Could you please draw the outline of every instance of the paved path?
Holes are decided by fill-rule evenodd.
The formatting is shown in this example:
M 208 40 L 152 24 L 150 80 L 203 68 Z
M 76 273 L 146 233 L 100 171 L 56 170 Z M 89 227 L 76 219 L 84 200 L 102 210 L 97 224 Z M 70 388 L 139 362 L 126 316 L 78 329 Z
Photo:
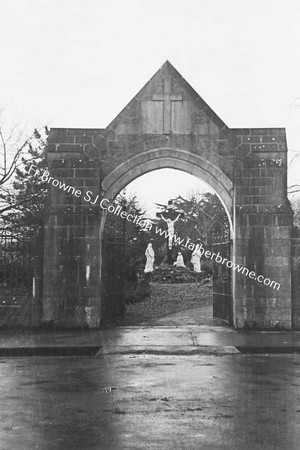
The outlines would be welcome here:
M 166 315 L 153 320 L 142 323 L 142 325 L 161 326 L 188 326 L 195 325 L 197 326 L 202 325 L 211 326 L 226 325 L 224 321 L 220 319 L 213 318 L 213 309 L 212 305 L 191 308 L 175 313 Z
M 0 355 L 10 355 L 9 350 L 18 349 L 32 349 L 36 348 L 53 349 L 59 348 L 74 349 L 82 347 L 86 349 L 90 347 L 95 348 L 95 352 L 106 353 L 159 353 L 180 354 L 209 352 L 221 354 L 230 353 L 254 351 L 261 352 L 285 352 L 300 351 L 300 332 L 253 332 L 237 331 L 228 327 L 214 326 L 204 326 L 168 327 L 158 326 L 156 327 L 124 327 L 95 330 L 60 331 L 44 333 L 40 332 L 33 332 L 21 330 L 17 331 L 1 331 L 0 336 Z

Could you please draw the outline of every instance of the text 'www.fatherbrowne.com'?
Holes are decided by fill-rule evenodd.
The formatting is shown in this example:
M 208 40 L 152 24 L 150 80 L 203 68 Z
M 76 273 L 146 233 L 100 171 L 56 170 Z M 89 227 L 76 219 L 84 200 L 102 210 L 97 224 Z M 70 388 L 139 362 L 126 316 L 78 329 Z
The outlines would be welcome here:
M 222 257 L 219 252 L 215 253 L 205 249 L 201 244 L 199 244 L 200 248 L 199 248 L 202 257 L 203 255 L 208 259 L 214 260 L 216 262 L 223 265 L 225 264 L 227 268 L 232 269 L 252 279 L 264 284 L 266 286 L 268 286 L 278 290 L 280 289 L 280 284 L 261 275 L 257 275 L 256 272 L 252 271 L 245 267 L 235 263 L 229 259 Z M 182 238 L 173 234 L 173 242 L 181 247 L 184 247 L 190 250 L 194 250 L 195 245 L 190 238 Z M 155 233 L 159 235 L 167 238 L 171 237 L 168 230 L 163 230 L 157 227 L 156 228 Z

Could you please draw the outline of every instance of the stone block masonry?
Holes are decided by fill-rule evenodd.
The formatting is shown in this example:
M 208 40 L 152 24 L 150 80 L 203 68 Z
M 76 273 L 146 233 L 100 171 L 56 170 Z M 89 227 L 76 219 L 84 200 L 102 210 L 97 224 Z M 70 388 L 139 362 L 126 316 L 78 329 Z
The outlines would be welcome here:
M 185 171 L 207 182 L 216 192 L 222 200 L 229 218 L 233 248 L 232 261 L 278 282 L 281 286 L 278 291 L 262 285 L 248 277 L 232 274 L 231 291 L 233 298 L 233 322 L 235 327 L 272 330 L 299 328 L 299 301 L 297 295 L 297 287 L 294 283 L 292 296 L 292 260 L 297 261 L 297 251 L 291 247 L 292 213 L 287 196 L 287 146 L 284 128 L 230 129 L 183 78 L 170 63 L 166 62 L 162 67 L 105 129 L 52 129 L 48 141 L 48 162 L 50 175 L 82 190 L 88 190 L 110 201 L 129 183 L 145 173 L 166 167 Z M 103 293 L 103 261 L 101 243 L 105 225 L 105 217 L 98 204 L 92 205 L 50 186 L 48 197 L 44 252 L 44 321 L 65 327 L 99 326 L 105 319 L 102 312 L 110 309 L 104 307 L 112 296 L 108 285 Z M 118 284 L 121 273 L 115 275 Z
M 284 129 L 278 129 L 263 129 L 235 130 L 235 153 L 236 157 L 235 172 L 236 198 L 236 258 L 250 268 L 274 280 L 282 280 L 281 289 L 277 292 L 268 290 L 257 284 L 252 284 L 246 279 L 236 278 L 237 288 L 240 293 L 239 304 L 236 314 L 237 327 L 252 327 L 259 326 L 263 328 L 291 328 L 291 235 L 292 211 L 287 196 L 287 146 Z
M 77 197 L 71 194 L 67 194 L 50 184 L 45 232 L 45 240 L 44 255 L 45 259 L 44 274 L 44 322 L 58 326 L 66 327 L 99 326 L 99 208 L 82 201 L 82 197 Z M 99 151 L 93 143 L 95 136 L 98 136 L 101 130 L 91 130 L 57 129 L 51 132 L 47 153 L 48 165 L 51 176 L 79 189 L 99 192 L 101 179 L 99 170 L 100 164 Z

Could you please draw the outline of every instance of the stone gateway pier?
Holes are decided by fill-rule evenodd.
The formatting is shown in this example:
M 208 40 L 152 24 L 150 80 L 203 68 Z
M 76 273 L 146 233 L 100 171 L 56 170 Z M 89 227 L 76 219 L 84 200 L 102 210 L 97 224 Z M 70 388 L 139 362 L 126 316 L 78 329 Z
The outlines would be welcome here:
M 43 301 L 43 322 L 63 327 L 99 327 L 106 319 L 118 314 L 118 302 L 111 293 L 103 270 L 109 253 L 105 247 L 104 229 L 106 214 L 94 200 L 98 196 L 112 201 L 123 188 L 136 178 L 151 171 L 163 168 L 178 169 L 193 175 L 209 184 L 215 191 L 226 209 L 231 229 L 229 253 L 232 261 L 281 284 L 278 290 L 231 270 L 228 292 L 222 293 L 226 307 L 232 326 L 236 328 L 275 330 L 300 328 L 299 285 L 297 281 L 300 256 L 298 237 L 293 237 L 292 212 L 287 196 L 287 144 L 285 128 L 229 128 L 195 91 L 171 64 L 167 61 L 150 80 L 106 128 L 84 129 L 52 128 L 49 136 L 47 150 L 49 172 L 52 177 L 85 193 L 90 190 L 90 201 L 84 200 L 84 195 L 74 195 L 49 183 L 47 210 L 44 234 Z M 116 285 L 121 275 L 116 269 L 110 273 L 110 284 Z

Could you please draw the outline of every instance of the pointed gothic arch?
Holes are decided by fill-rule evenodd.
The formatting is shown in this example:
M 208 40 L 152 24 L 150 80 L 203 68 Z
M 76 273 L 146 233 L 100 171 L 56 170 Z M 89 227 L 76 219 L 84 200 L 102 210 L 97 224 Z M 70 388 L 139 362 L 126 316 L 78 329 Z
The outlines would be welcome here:
M 192 155 L 186 151 L 172 148 L 159 148 L 142 153 L 117 166 L 102 182 L 102 196 L 112 201 L 121 190 L 136 178 L 154 170 L 165 168 L 170 168 L 180 170 L 195 176 L 206 183 L 214 189 L 225 209 L 229 222 L 232 234 L 233 232 L 233 220 L 232 216 L 233 206 L 233 183 L 223 171 L 219 167 L 197 155 Z

